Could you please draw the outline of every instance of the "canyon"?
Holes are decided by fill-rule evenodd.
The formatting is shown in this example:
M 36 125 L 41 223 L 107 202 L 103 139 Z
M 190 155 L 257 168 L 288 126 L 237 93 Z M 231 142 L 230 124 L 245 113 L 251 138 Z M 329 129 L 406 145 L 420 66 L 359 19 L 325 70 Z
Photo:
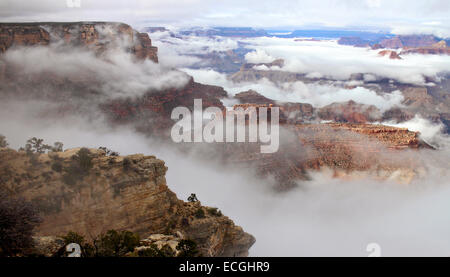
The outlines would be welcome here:
M 131 52 L 139 59 L 149 59 L 158 63 L 157 47 L 152 46 L 152 43 L 147 33 L 140 33 L 131 28 L 131 26 L 123 23 L 101 22 L 51 23 L 41 22 L 43 23 L 0 23 L 0 54 L 12 47 L 29 46 L 46 46 L 62 42 L 68 46 L 86 47 L 94 51 L 97 55 L 101 55 L 105 50 L 113 48 L 121 48 L 125 51 Z
M 174 69 L 162 69 L 158 63 L 158 52 L 147 33 L 139 33 L 126 24 L 102 22 L 44 23 L 0 23 L 0 100 L 5 101 L 12 99 L 44 101 L 53 104 L 44 107 L 40 114 L 56 118 L 89 114 L 106 118 L 106 123 L 111 127 L 130 126 L 139 133 L 159 140 L 182 156 L 196 152 L 196 145 L 173 143 L 170 139 L 170 129 L 174 123 L 170 116 L 173 109 L 181 105 L 193 111 L 195 99 L 202 99 L 203 107 L 217 107 L 225 113 L 229 108 L 248 107 L 280 107 L 280 150 L 275 153 L 260 153 L 260 143 L 209 144 L 194 154 L 228 166 L 255 172 L 255 177 L 267 180 L 273 178 L 273 191 L 278 192 L 300 187 L 311 178 L 311 173 L 326 169 L 331 170 L 335 178 L 350 178 L 354 176 L 370 176 L 380 180 L 393 179 L 399 183 L 408 183 L 427 172 L 422 161 L 416 159 L 418 151 L 434 151 L 433 147 L 422 140 L 418 132 L 373 123 L 390 120 L 404 122 L 419 114 L 435 122 L 450 123 L 449 99 L 445 93 L 448 85 L 445 80 L 435 87 L 408 85 L 397 82 L 389 83 L 384 80 L 372 81 L 380 93 L 391 93 L 399 89 L 404 97 L 403 106 L 382 111 L 376 107 L 351 101 L 334 103 L 320 107 L 305 103 L 276 101 L 253 90 L 248 90 L 232 95 L 220 86 L 202 84 L 186 74 Z M 201 206 L 199 202 L 187 203 L 179 199 L 169 188 L 165 179 L 167 168 L 162 161 L 153 156 L 136 155 L 111 157 L 101 150 L 90 149 L 93 165 L 86 175 L 71 181 L 63 172 L 54 169 L 55 162 L 68 170 L 80 149 L 31 156 L 24 152 L 0 148 L 0 187 L 12 197 L 23 197 L 38 206 L 44 220 L 37 230 L 39 236 L 59 236 L 70 231 L 76 231 L 91 237 L 111 229 L 130 230 L 147 237 L 158 235 L 183 237 L 196 240 L 203 256 L 246 256 L 255 239 L 227 217 L 211 211 L 215 208 Z M 112 63 L 108 55 L 109 51 L 116 50 L 132 54 L 134 64 L 150 62 L 162 75 L 175 74 L 184 82 L 160 88 L 144 87 L 143 92 L 135 95 L 123 94 L 112 98 L 107 83 L 98 72 L 69 75 L 50 74 L 46 71 L 30 73 L 3 57 L 12 51 L 54 45 L 69 55 L 72 49 L 92 50 L 97 60 Z M 277 83 L 301 81 L 308 83 L 332 83 L 338 86 L 345 86 L 325 78 L 309 78 L 304 74 L 281 71 L 286 61 L 277 59 L 269 63 L 245 63 L 228 78 L 234 82 L 255 82 L 264 78 Z M 251 30 L 220 30 L 228 36 L 260 36 Z M 239 103 L 227 108 L 222 100 L 228 98 Z M 392 59 L 400 59 L 396 52 L 381 52 Z M 195 216 L 200 209 L 206 217 Z M 240 61 L 232 51 L 228 56 Z M 232 71 L 238 66 L 232 65 L 227 71 Z M 362 78 L 363 72 L 354 79 Z M 213 59 L 217 52 L 208 57 Z
M 70 167 L 74 165 L 74 157 L 81 149 L 70 149 L 62 152 L 43 154 L 31 154 L 6 148 L 0 148 L 1 191 L 12 197 L 22 197 L 36 206 L 43 220 L 36 230 L 36 236 L 42 237 L 66 235 L 71 230 L 91 239 L 111 229 L 133 231 L 145 237 L 158 234 L 173 235 L 194 240 L 197 243 L 202 256 L 246 256 L 249 249 L 255 241 L 254 237 L 244 232 L 241 227 L 235 225 L 228 217 L 224 216 L 215 209 L 202 206 L 200 202 L 183 202 L 167 186 L 165 176 L 168 169 L 162 161 L 153 156 L 136 155 L 124 156 L 107 156 L 105 150 L 89 149 L 93 166 L 81 175 L 70 176 Z M 199 210 L 203 211 L 203 217 L 196 215 Z

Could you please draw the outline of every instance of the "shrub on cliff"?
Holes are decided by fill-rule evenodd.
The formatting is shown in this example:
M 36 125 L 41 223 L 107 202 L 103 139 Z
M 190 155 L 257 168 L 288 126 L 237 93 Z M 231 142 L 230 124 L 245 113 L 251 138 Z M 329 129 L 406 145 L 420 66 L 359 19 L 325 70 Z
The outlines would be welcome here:
M 180 241 L 176 248 L 179 252 L 178 257 L 194 257 L 198 256 L 199 251 L 198 250 L 196 242 L 192 240 L 188 239 L 185 239 Z
M 0 148 L 5 147 L 7 147 L 9 145 L 6 140 L 5 136 L 1 135 L 0 136 Z
M 219 208 L 207 208 L 208 213 L 213 216 L 219 217 L 222 216 L 222 212 L 219 210 L 217 209 Z
M 175 252 L 169 245 L 165 245 L 159 249 L 158 248 L 156 244 L 151 244 L 150 246 L 143 249 L 138 250 L 137 252 L 137 256 L 140 257 L 175 257 Z
M 51 147 L 51 151 L 54 152 L 62 152 L 63 150 L 63 143 L 59 142 L 55 142 L 53 147 Z
M 95 255 L 95 251 L 94 247 L 90 244 L 86 242 L 84 237 L 76 232 L 70 231 L 67 235 L 63 236 L 62 237 L 66 246 L 72 243 L 75 243 L 79 245 L 81 249 L 81 256 L 84 257 L 94 257 Z M 61 255 L 64 256 L 66 255 Z
M 123 161 L 123 168 L 126 172 L 127 171 L 131 168 L 132 162 L 129 158 L 124 158 Z
M 200 207 L 201 208 L 198 208 L 194 214 L 195 217 L 200 219 L 201 218 L 205 218 L 205 214 L 204 210 Z
M 54 161 L 52 164 L 51 169 L 52 167 L 52 170 L 59 173 L 60 172 L 63 170 L 63 166 L 61 161 Z
M 35 137 L 28 139 L 24 149 L 27 153 L 28 154 L 35 153 L 40 154 L 44 153 L 51 148 L 50 147 L 50 146 L 43 143 L 43 139 L 39 139 Z
M 80 245 L 83 245 L 85 241 L 84 237 L 76 232 L 71 231 L 66 234 L 68 235 L 62 236 L 63 241 L 64 239 L 65 244 L 76 243 Z
M 63 170 L 66 172 L 63 176 L 63 181 L 67 184 L 72 186 L 76 184 L 78 180 L 82 179 L 88 174 L 90 170 L 93 166 L 92 160 L 93 158 L 88 148 L 81 148 L 73 157 L 72 155 L 72 160 L 69 166 Z
M 197 202 L 199 201 L 196 195 L 197 194 L 192 193 L 191 194 L 188 198 L 188 202 L 195 203 L 193 202 Z
M 19 148 L 19 151 L 25 151 L 28 156 L 29 156 L 30 160 L 32 166 L 36 166 L 39 164 L 38 161 L 38 156 L 49 151 L 54 152 L 61 152 L 63 149 L 63 143 L 59 142 L 54 143 L 54 146 L 52 146 L 45 144 L 43 139 L 39 139 L 35 137 L 28 139 L 26 145 L 23 147 Z
M 119 152 L 114 151 L 105 147 L 99 147 L 99 149 L 104 151 L 107 157 L 108 156 L 116 157 L 120 155 Z
M 40 223 L 41 221 L 34 207 L 29 203 L 21 199 L 10 199 L 4 195 L 0 195 L 0 256 L 12 256 L 23 253 L 30 249 L 33 243 L 32 236 L 34 227 Z
M 92 243 L 87 242 L 83 236 L 75 232 L 70 232 L 63 236 L 62 237 L 66 246 L 73 242 L 81 246 L 81 257 L 123 257 L 127 254 L 134 251 L 134 249 L 140 244 L 140 239 L 138 234 L 128 231 L 122 231 L 110 230 L 105 233 L 100 235 L 94 239 Z M 152 255 L 156 256 L 169 255 L 168 252 L 157 249 L 156 253 L 151 249 L 142 253 L 138 252 L 137 255 L 140 256 L 153 257 Z M 64 248 L 62 252 L 57 254 L 59 256 L 68 256 Z
M 75 165 L 82 171 L 87 173 L 93 166 L 92 159 L 93 159 L 89 149 L 85 148 L 82 148 L 72 157 L 75 162 Z
M 100 236 L 94 240 L 94 247 L 96 250 L 96 256 L 105 257 L 119 257 L 124 256 L 128 253 L 134 251 L 135 247 L 139 246 L 140 240 L 139 235 L 135 233 L 128 231 L 122 231 L 110 230 Z

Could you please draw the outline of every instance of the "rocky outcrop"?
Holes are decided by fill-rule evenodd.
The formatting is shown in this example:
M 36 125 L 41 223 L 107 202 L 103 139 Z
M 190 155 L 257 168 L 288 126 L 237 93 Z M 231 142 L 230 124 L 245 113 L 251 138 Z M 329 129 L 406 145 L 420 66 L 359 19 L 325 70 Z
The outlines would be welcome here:
M 262 95 L 255 91 L 250 89 L 250 90 L 238 93 L 233 97 L 237 99 L 238 99 L 240 103 L 245 104 L 243 103 L 262 104 L 273 104 L 276 102 Z
M 351 100 L 344 103 L 333 103 L 329 105 L 323 107 L 318 110 L 318 115 L 320 119 L 325 120 L 330 120 L 336 122 L 359 123 L 365 123 L 377 121 L 381 118 L 381 111 L 373 105 L 368 105 L 357 103 Z
M 59 237 L 55 236 L 36 236 L 34 237 L 33 238 L 33 248 L 31 254 L 31 255 L 41 257 L 55 257 L 60 250 L 65 248 L 65 243 L 63 239 Z
M 398 60 L 402 59 L 396 51 L 388 50 L 383 50 L 379 52 L 378 55 L 382 57 L 386 57 L 386 56 L 390 58 L 391 59 Z
M 343 45 L 349 45 L 357 47 L 367 47 L 370 45 L 370 41 L 357 37 L 342 37 L 338 40 L 338 44 Z
M 275 101 L 265 97 L 257 92 L 253 90 L 249 90 L 237 94 L 233 97 L 239 100 L 241 104 L 234 105 L 233 109 L 241 108 L 246 109 L 253 106 L 258 110 L 261 107 L 265 107 L 269 109 L 272 107 L 278 107 L 280 112 L 279 117 L 281 125 L 282 124 L 288 123 L 292 124 L 309 121 L 314 118 L 314 109 L 311 104 L 303 103 L 298 103 Z
M 374 50 L 385 49 L 401 49 L 401 53 L 397 53 L 394 51 L 388 50 L 384 50 L 378 53 L 382 56 L 388 56 L 392 59 L 400 59 L 399 55 L 414 54 L 450 55 L 450 49 L 447 45 L 446 41 L 444 40 L 439 41 L 437 37 L 430 35 L 401 35 L 399 36 L 391 37 L 382 39 L 378 39 L 374 41 L 364 40 L 358 37 L 342 37 L 338 42 L 339 44 L 346 45 L 351 45 L 357 47 L 369 47 Z
M 288 82 L 295 81 L 304 76 L 304 74 L 300 74 L 282 71 L 280 70 L 284 65 L 284 59 L 278 59 L 268 63 L 246 63 L 242 65 L 239 71 L 229 76 L 229 79 L 236 83 L 243 82 L 254 82 L 260 79 L 265 78 L 275 82 Z
M 396 49 L 407 47 L 411 47 L 415 48 L 420 47 L 425 47 L 430 46 L 438 42 L 438 41 L 435 36 L 429 35 L 401 35 L 393 38 L 383 40 L 379 43 L 383 48 Z
M 275 187 L 282 190 L 289 189 L 296 186 L 303 181 L 308 180 L 310 172 L 327 168 L 333 170 L 337 177 L 343 173 L 356 175 L 360 174 L 373 175 L 381 179 L 390 178 L 394 172 L 400 172 L 398 181 L 407 183 L 417 176 L 418 171 L 421 166 L 419 162 L 408 156 L 403 155 L 405 149 L 432 149 L 429 145 L 420 140 L 419 133 L 409 131 L 403 128 L 398 128 L 380 125 L 339 123 L 329 123 L 325 124 L 285 124 L 280 130 L 280 146 L 277 152 L 269 154 L 261 154 L 258 143 L 224 144 L 224 155 L 226 160 L 238 168 L 255 168 L 258 176 L 265 179 L 270 178 L 275 179 Z
M 51 23 L 44 22 L 38 23 L 0 23 L 0 53 L 4 52 L 11 47 L 16 46 L 27 46 L 55 44 L 61 42 L 69 46 L 86 47 L 93 49 L 98 55 L 106 50 L 115 47 L 119 47 L 135 54 L 138 59 L 149 59 L 158 63 L 157 48 L 153 46 L 147 33 L 139 33 L 126 24 L 110 22 L 101 22 Z
M 203 256 L 246 256 L 255 239 L 233 223 L 230 219 L 213 209 L 201 206 L 200 202 L 188 203 L 179 200 L 167 186 L 165 176 L 167 169 L 164 163 L 153 156 L 135 155 L 122 157 L 107 156 L 103 150 L 91 149 L 92 166 L 81 172 L 74 170 L 78 165 L 75 157 L 80 149 L 74 149 L 58 153 L 28 155 L 8 148 L 0 148 L 0 188 L 11 197 L 21 196 L 35 204 L 39 211 L 43 220 L 37 229 L 37 236 L 61 236 L 70 231 L 75 231 L 91 239 L 110 229 L 131 231 L 139 233 L 143 237 L 155 234 L 178 234 L 197 242 Z
M 138 129 L 146 133 L 164 137 L 169 136 L 168 130 L 173 126 L 174 122 L 170 117 L 173 109 L 180 106 L 187 107 L 193 111 L 194 99 L 202 99 L 202 104 L 203 108 L 215 106 L 221 109 L 225 109 L 220 99 L 227 96 L 227 92 L 221 87 L 203 84 L 195 82 L 191 77 L 188 84 L 181 88 L 175 88 L 158 91 L 150 91 L 142 97 L 131 99 L 117 99 L 101 104 L 102 111 L 106 113 L 108 117 L 114 124 L 123 123 L 131 123 L 138 125 Z
M 448 47 L 445 41 L 441 41 L 439 42 L 434 44 L 430 46 L 426 46 L 413 48 L 404 48 L 401 52 L 401 54 L 416 54 L 437 55 L 450 55 L 450 47 Z
M 250 27 L 217 27 L 208 29 L 202 28 L 193 28 L 188 30 L 184 30 L 179 33 L 183 35 L 196 36 L 202 36 L 213 37 L 217 36 L 230 37 L 243 37 L 241 38 L 250 37 L 260 37 L 268 35 L 265 30 L 259 29 L 261 30 L 254 29 Z

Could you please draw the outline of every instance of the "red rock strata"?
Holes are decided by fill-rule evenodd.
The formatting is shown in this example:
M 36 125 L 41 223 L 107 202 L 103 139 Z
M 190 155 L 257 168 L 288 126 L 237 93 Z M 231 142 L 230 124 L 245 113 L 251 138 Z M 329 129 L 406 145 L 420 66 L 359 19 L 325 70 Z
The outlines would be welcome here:
M 331 120 L 335 122 L 361 123 L 372 122 L 381 119 L 381 113 L 379 109 L 372 105 L 366 105 L 354 102 L 353 100 L 343 103 L 333 103 L 329 105 L 323 107 L 318 110 L 318 115 L 321 119 L 326 120 Z
M 391 59 L 395 59 L 398 60 L 402 59 L 396 51 L 388 50 L 383 50 L 379 52 L 378 55 L 383 57 L 387 56 Z
M 124 47 L 128 51 L 133 53 L 140 59 L 149 59 L 158 62 L 157 51 L 157 47 L 153 47 L 148 34 L 143 33 L 139 33 L 126 24 L 109 22 L 89 22 L 67 23 L 43 23 L 0 23 L 0 53 L 4 52 L 11 47 L 16 46 L 23 46 L 46 45 L 62 41 L 71 46 L 82 46 L 91 48 L 99 54 L 111 47 Z

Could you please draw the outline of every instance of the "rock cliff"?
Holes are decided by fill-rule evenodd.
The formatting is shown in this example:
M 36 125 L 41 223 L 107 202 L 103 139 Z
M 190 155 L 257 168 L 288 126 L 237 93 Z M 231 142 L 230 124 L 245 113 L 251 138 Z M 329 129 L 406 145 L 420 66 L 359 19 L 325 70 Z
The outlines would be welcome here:
M 372 122 L 376 121 L 380 119 L 382 114 L 379 109 L 372 105 L 366 105 L 355 102 L 351 100 L 344 103 L 333 103 L 329 105 L 323 107 L 318 110 L 318 115 L 320 119 L 326 120 L 330 120 L 336 122 L 361 123 L 365 123 Z
M 269 154 L 260 153 L 258 144 L 229 144 L 224 146 L 225 159 L 238 167 L 244 167 L 256 168 L 258 175 L 265 178 L 269 176 L 275 179 L 276 187 L 282 190 L 297 186 L 299 181 L 309 180 L 309 172 L 326 168 L 333 170 L 337 177 L 343 173 L 350 175 L 364 174 L 368 176 L 372 175 L 382 179 L 392 177 L 393 172 L 401 172 L 399 182 L 409 182 L 414 178 L 421 167 L 420 163 L 410 158 L 405 150 L 410 149 L 431 149 L 429 145 L 420 140 L 418 132 L 412 132 L 405 129 L 380 125 L 364 124 L 329 123 L 325 124 L 285 124 L 280 131 L 280 146 L 277 152 Z
M 388 50 L 383 50 L 378 53 L 379 56 L 386 57 L 386 56 L 390 58 L 391 59 L 398 60 L 402 59 L 396 51 Z
M 181 200 L 167 187 L 165 176 L 167 169 L 164 162 L 152 156 L 137 155 L 125 156 L 107 156 L 103 150 L 90 149 L 92 166 L 81 172 L 75 170 L 78 161 L 76 157 L 79 149 L 72 149 L 64 152 L 44 154 L 30 154 L 6 148 L 0 148 L 0 189 L 12 197 L 21 196 L 35 204 L 38 208 L 43 220 L 37 231 L 38 236 L 59 236 L 74 231 L 91 238 L 110 229 L 127 230 L 139 233 L 143 237 L 153 234 L 176 234 L 196 241 L 203 256 L 246 256 L 255 239 L 243 231 L 241 227 L 234 225 L 233 221 L 219 213 L 213 208 L 201 206 L 200 202 L 188 203 Z
M 22 46 L 47 45 L 51 44 L 62 43 L 66 45 L 87 47 L 93 49 L 98 55 L 112 47 L 121 47 L 127 51 L 135 54 L 138 59 L 149 59 L 158 62 L 157 47 L 153 46 L 147 33 L 139 33 L 126 24 L 110 22 L 81 22 L 67 23 L 45 22 L 38 22 L 36 23 L 0 23 L 0 53 L 4 53 L 8 48 L 16 46 Z
M 384 48 L 396 49 L 400 48 L 409 47 L 423 47 L 430 46 L 438 42 L 438 41 L 435 36 L 429 35 L 402 35 L 387 39 L 382 40 L 379 44 Z

